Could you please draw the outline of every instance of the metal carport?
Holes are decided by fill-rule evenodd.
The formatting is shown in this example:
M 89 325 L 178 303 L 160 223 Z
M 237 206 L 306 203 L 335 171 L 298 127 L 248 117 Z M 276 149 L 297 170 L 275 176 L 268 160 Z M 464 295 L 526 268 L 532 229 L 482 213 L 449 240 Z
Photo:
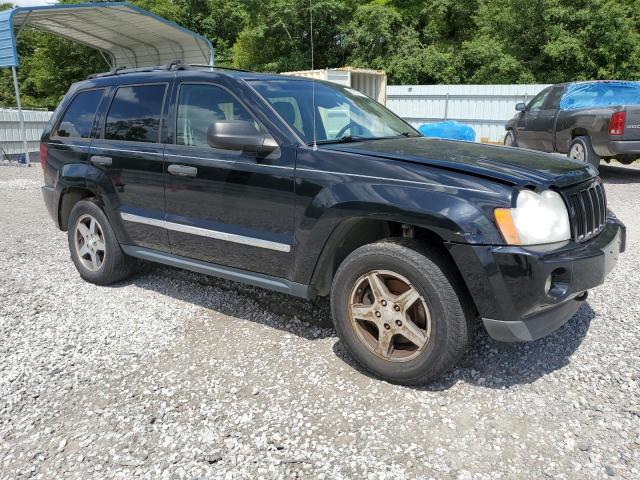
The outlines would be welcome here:
M 20 64 L 15 40 L 25 26 L 75 41 L 100 51 L 112 68 L 128 67 L 135 68 L 165 64 L 172 60 L 179 59 L 188 64 L 214 65 L 214 50 L 209 40 L 164 18 L 125 2 L 68 4 L 34 7 L 20 7 L 0 13 L 0 67 L 11 67 L 12 71 L 27 164 L 29 160 L 16 69 Z

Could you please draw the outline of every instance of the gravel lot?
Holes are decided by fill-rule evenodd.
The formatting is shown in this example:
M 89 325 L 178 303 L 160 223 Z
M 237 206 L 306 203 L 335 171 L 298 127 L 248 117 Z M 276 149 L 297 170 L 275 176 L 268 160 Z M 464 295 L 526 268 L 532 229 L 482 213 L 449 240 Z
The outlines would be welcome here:
M 417 389 L 390 385 L 357 372 L 335 336 L 326 299 L 309 303 L 278 294 L 159 266 L 150 266 L 130 281 L 105 289 L 81 281 L 69 258 L 65 234 L 55 229 L 40 198 L 41 169 L 0 166 L 0 479 L 41 478 L 124 479 L 235 478 L 389 479 L 640 478 L 640 254 L 640 169 L 603 167 L 610 205 L 628 226 L 628 250 L 606 284 L 591 292 L 588 302 L 567 325 L 549 337 L 529 344 L 499 344 L 479 329 L 471 351 L 460 367 L 437 384 Z

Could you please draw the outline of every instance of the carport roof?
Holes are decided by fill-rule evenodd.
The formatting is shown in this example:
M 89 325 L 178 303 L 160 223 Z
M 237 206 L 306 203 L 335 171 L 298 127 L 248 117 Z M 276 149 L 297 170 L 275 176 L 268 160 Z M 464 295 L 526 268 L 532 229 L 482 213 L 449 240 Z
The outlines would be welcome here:
M 214 51 L 209 40 L 193 32 L 163 18 L 126 2 L 114 2 L 112 3 L 96 3 L 68 4 L 34 7 L 20 7 L 0 13 L 0 67 L 9 66 L 18 66 L 19 62 L 16 46 L 16 31 L 27 25 L 31 28 L 51 33 L 84 44 L 103 52 L 110 61 L 112 67 L 145 67 L 164 64 L 172 60 L 179 59 L 188 64 L 213 65 Z

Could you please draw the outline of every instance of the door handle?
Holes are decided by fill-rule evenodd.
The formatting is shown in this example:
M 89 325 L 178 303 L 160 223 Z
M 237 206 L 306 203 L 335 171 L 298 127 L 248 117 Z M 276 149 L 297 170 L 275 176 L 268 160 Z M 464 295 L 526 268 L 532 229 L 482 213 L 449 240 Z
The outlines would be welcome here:
M 90 160 L 92 164 L 99 166 L 103 166 L 108 167 L 112 165 L 112 159 L 111 157 L 101 156 L 91 156 Z
M 187 177 L 197 177 L 197 169 L 198 168 L 184 165 L 173 164 L 168 167 L 169 173 L 176 176 Z

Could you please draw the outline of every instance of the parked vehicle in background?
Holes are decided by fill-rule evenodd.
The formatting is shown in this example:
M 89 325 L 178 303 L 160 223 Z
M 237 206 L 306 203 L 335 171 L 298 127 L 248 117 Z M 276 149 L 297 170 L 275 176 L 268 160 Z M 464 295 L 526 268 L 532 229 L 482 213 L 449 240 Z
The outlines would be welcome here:
M 640 157 L 640 83 L 623 81 L 591 81 L 559 84 L 546 88 L 528 103 L 517 103 L 516 108 L 519 113 L 506 124 L 505 145 L 567 154 L 569 158 L 586 162 L 597 168 L 601 159 L 608 161 L 614 158 L 627 165 Z
M 591 167 L 540 153 L 471 143 L 428 139 L 384 107 L 355 90 L 330 83 L 300 78 L 172 64 L 143 71 L 117 71 L 73 85 L 41 138 L 45 204 L 59 229 L 66 230 L 71 256 L 81 277 L 100 286 L 123 280 L 135 270 L 137 259 L 149 260 L 308 298 L 330 295 L 335 329 L 354 359 L 379 377 L 402 384 L 424 384 L 453 367 L 464 353 L 474 329 L 472 323 L 479 315 L 491 336 L 502 341 L 526 341 L 540 338 L 564 324 L 586 299 L 587 290 L 602 283 L 625 247 L 625 228 L 607 208 L 604 187 Z

